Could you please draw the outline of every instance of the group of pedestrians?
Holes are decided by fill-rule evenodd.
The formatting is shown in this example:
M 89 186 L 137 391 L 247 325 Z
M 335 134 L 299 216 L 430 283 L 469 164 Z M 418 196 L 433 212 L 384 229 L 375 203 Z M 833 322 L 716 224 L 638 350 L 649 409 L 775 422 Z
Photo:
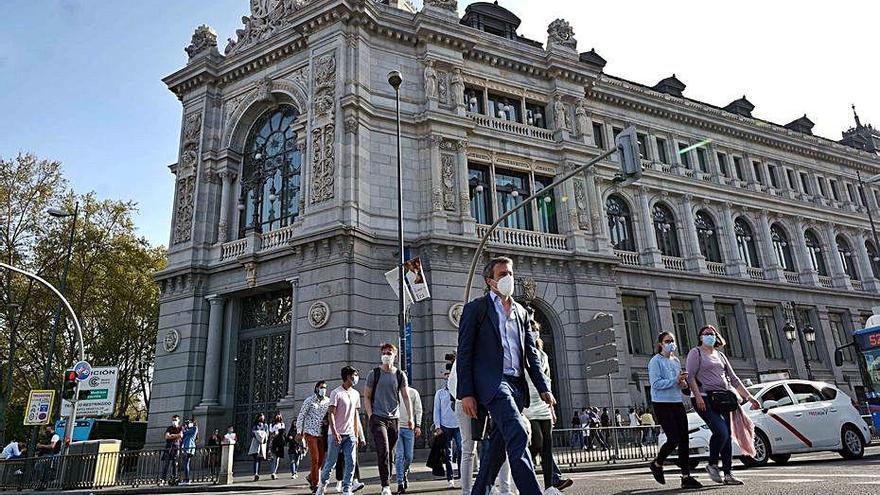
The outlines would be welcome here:
M 175 485 L 180 484 L 187 485 L 191 483 L 192 465 L 192 459 L 196 453 L 197 443 L 200 439 L 198 426 L 192 417 L 182 421 L 180 415 L 172 415 L 170 423 L 164 433 L 165 447 L 162 454 L 162 468 L 157 484 Z M 179 472 L 182 468 L 183 475 L 181 480 Z

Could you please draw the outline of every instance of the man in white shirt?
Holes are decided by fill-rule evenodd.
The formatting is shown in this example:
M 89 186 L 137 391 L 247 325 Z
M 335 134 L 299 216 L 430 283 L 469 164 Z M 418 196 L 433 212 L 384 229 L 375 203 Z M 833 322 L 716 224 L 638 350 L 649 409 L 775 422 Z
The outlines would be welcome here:
M 435 392 L 433 413 L 435 433 L 438 431 L 444 435 L 446 449 L 447 451 L 445 464 L 446 466 L 447 488 L 454 488 L 454 476 L 452 464 L 453 459 L 457 460 L 460 475 L 461 471 L 460 459 L 462 439 L 459 427 L 459 422 L 455 412 L 455 400 L 448 388 L 449 371 L 443 371 L 443 386 Z
M 10 442 L 10 443 L 5 446 L 0 455 L 3 459 L 10 460 L 24 457 L 24 452 L 20 447 L 20 445 L 17 439 L 13 437 Z
M 400 424 L 399 437 L 396 450 L 395 468 L 398 486 L 397 494 L 405 493 L 408 488 L 408 471 L 413 460 L 414 448 L 414 441 L 422 435 L 421 425 L 423 413 L 423 405 L 418 391 L 410 385 L 407 390 L 407 397 L 400 395 L 402 405 L 406 399 L 411 403 L 412 418 L 406 407 L 400 408 Z M 410 420 L 414 427 L 409 427 Z

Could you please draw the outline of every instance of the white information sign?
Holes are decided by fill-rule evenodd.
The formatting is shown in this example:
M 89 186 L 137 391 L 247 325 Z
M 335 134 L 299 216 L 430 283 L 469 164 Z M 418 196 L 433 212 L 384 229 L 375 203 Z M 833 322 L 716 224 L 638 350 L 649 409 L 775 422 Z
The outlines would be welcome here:
M 90 377 L 86 380 L 79 383 L 79 399 L 77 407 L 77 417 L 96 417 L 113 415 L 119 371 L 117 367 L 94 367 Z M 67 417 L 70 413 L 71 403 L 66 400 L 62 400 L 61 417 Z

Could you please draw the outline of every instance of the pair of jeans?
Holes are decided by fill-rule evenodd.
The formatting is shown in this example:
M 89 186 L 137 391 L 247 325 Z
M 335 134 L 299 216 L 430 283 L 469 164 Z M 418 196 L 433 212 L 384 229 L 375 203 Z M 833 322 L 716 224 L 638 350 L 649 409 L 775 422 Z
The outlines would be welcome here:
M 530 445 L 530 452 L 533 458 L 540 454 L 541 458 L 541 463 L 545 489 L 558 485 L 561 480 L 561 472 L 553 457 L 552 432 L 552 422 L 549 420 L 530 420 L 532 433 Z
M 338 456 L 335 471 L 335 479 L 337 482 L 343 480 L 344 476 L 344 471 L 345 463 L 344 456 L 341 451 Z M 361 477 L 359 469 L 359 463 L 357 459 L 355 459 L 354 469 L 353 476 L 353 480 L 359 480 Z
M 399 431 L 399 436 L 396 448 L 396 476 L 398 484 L 403 484 L 405 475 L 408 473 L 410 466 L 413 460 L 415 433 L 411 428 L 401 427 Z
M 168 482 L 169 467 L 170 469 L 172 479 L 176 480 L 178 477 L 178 464 L 179 448 L 173 447 L 166 450 L 163 455 L 164 461 L 161 475 L 161 479 Z
M 494 427 L 488 441 L 490 446 L 480 461 L 481 466 L 472 491 L 479 495 L 483 495 L 496 477 L 505 461 L 505 452 L 509 463 L 513 480 L 521 495 L 541 495 L 542 491 L 535 475 L 535 469 L 527 449 L 528 445 L 527 425 L 521 413 L 527 392 L 525 381 L 522 377 L 513 377 L 505 375 L 501 381 L 498 389 L 493 398 L 485 405 L 494 423 Z
M 377 461 L 380 480 L 382 487 L 389 486 L 391 469 L 393 464 L 393 455 L 396 445 L 398 437 L 398 419 L 381 417 L 374 414 L 369 417 L 369 425 L 371 436 L 373 437 L 377 455 Z
M 704 397 L 704 402 L 706 406 L 705 412 L 697 409 L 698 415 L 705 421 L 712 433 L 709 446 L 709 457 L 708 464 L 717 466 L 720 459 L 723 472 L 727 474 L 731 473 L 732 465 L 732 437 L 730 413 L 721 413 L 714 410 L 708 397 Z M 695 401 L 692 400 L 696 408 Z
M 672 403 L 653 402 L 656 418 L 667 437 L 667 441 L 660 449 L 655 459 L 656 464 L 661 466 L 674 449 L 678 449 L 678 464 L 681 469 L 681 474 L 686 477 L 690 475 L 689 469 L 689 438 L 687 416 L 686 410 L 681 402 Z
M 459 428 L 462 441 L 461 455 L 459 465 L 459 469 L 462 495 L 470 495 L 473 481 L 473 477 L 476 446 L 476 442 L 473 438 L 472 425 L 472 418 L 468 417 L 464 412 L 461 401 L 456 401 L 455 408 L 455 414 L 461 428 Z
M 579 430 L 575 430 L 577 431 L 572 432 L 570 438 L 570 445 L 572 449 L 584 449 L 584 444 L 583 431 Z
M 327 447 L 327 440 L 323 437 L 310 435 L 307 432 L 304 436 L 310 457 L 310 472 L 307 478 L 311 486 L 317 486 L 320 480 L 320 470 L 325 462 Z
M 345 435 L 341 436 L 341 442 L 337 443 L 332 433 L 328 435 L 327 442 L 328 448 L 326 460 L 322 468 L 320 476 L 320 485 L 324 485 L 328 484 L 331 472 L 337 464 L 337 458 L 341 452 L 344 457 L 343 492 L 350 492 L 352 485 L 355 461 L 357 440 L 354 435 Z
M 449 428 L 442 426 L 440 427 L 444 434 L 446 453 L 445 466 L 447 481 L 453 480 L 454 476 L 452 462 L 455 461 L 458 465 L 459 477 L 461 474 L 461 464 L 460 466 L 462 438 L 459 428 Z
M 183 481 L 187 483 L 191 481 L 190 477 L 191 469 L 191 461 L 195 454 L 185 453 L 183 455 Z

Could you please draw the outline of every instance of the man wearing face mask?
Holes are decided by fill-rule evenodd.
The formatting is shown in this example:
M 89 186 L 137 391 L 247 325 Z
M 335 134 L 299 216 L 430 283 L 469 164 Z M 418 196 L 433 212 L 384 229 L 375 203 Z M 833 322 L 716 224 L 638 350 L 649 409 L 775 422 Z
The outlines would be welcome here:
M 492 259 L 485 267 L 482 273 L 489 293 L 468 303 L 463 310 L 459 326 L 457 370 L 457 395 L 467 416 L 476 419 L 478 404 L 488 410 L 495 426 L 489 438 L 489 446 L 480 459 L 481 467 L 472 489 L 474 495 L 484 495 L 493 483 L 507 455 L 514 481 L 521 495 L 540 495 L 542 491 L 535 475 L 535 469 L 527 449 L 528 435 L 521 411 L 529 405 L 530 400 L 524 376 L 528 373 L 542 400 L 551 407 L 557 405 L 542 370 L 533 335 L 528 331 L 526 310 L 512 299 L 514 288 L 513 260 L 504 256 Z M 559 493 L 555 487 L 551 487 L 542 493 Z
M 178 474 L 178 460 L 183 434 L 179 415 L 173 415 L 171 418 L 171 425 L 166 430 L 164 436 L 166 442 L 165 449 L 163 453 L 163 466 L 159 483 L 172 484 L 177 484 Z M 168 474 L 172 475 L 169 480 Z M 169 473 L 169 466 L 172 471 Z
M 408 422 L 405 426 L 410 429 L 414 428 L 411 402 L 409 399 L 407 378 L 405 373 L 394 366 L 397 350 L 393 344 L 385 343 L 380 348 L 382 365 L 374 369 L 368 379 L 365 390 L 365 404 L 368 420 L 369 430 L 374 440 L 377 453 L 377 460 L 382 490 L 380 495 L 391 495 L 390 480 L 391 469 L 394 462 L 393 455 L 399 435 L 400 398 L 404 397 L 403 405 L 407 412 Z
M 445 466 L 447 481 L 447 488 L 455 488 L 454 482 L 453 461 L 458 462 L 459 474 L 462 472 L 460 463 L 462 442 L 458 419 L 456 418 L 454 400 L 449 391 L 448 387 L 449 371 L 444 371 L 442 378 L 442 387 L 435 392 L 433 414 L 435 435 L 444 435 L 446 450 Z

